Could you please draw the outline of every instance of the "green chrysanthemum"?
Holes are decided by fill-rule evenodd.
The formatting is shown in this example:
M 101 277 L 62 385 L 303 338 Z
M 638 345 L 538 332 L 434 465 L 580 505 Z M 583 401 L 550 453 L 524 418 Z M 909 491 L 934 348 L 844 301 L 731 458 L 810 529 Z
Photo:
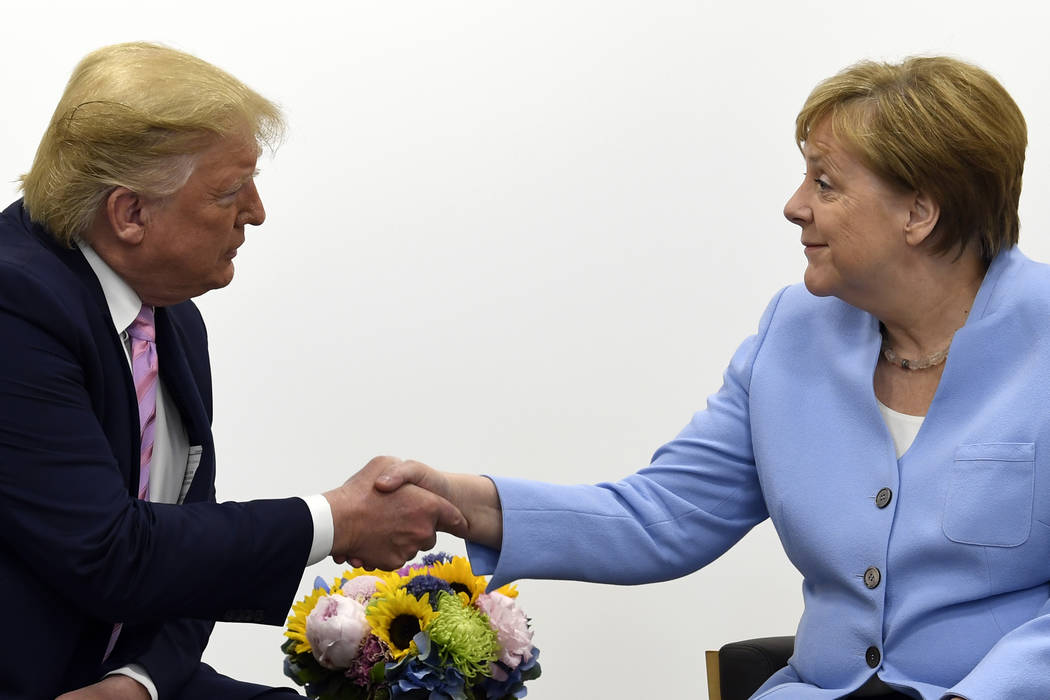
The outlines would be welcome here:
M 466 605 L 460 596 L 441 593 L 438 600 L 437 616 L 432 621 L 427 631 L 433 644 L 437 646 L 442 656 L 469 680 L 479 674 L 487 674 L 490 663 L 498 660 L 499 646 L 496 633 L 483 613 Z

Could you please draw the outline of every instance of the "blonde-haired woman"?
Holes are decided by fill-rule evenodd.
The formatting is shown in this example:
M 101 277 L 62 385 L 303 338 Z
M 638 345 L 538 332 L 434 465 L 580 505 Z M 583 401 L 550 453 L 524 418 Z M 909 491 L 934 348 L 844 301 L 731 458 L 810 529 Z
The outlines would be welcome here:
M 860 62 L 816 86 L 797 118 L 797 139 L 806 163 L 806 177 L 784 207 L 785 216 L 799 227 L 808 264 L 802 284 L 783 289 L 770 303 L 755 335 L 745 340 L 729 364 L 724 384 L 678 436 L 657 451 L 650 466 L 620 481 L 592 486 L 558 486 L 513 479 L 441 474 L 412 461 L 392 467 L 378 485 L 389 490 L 407 479 L 448 495 L 470 520 L 474 571 L 494 573 L 493 586 L 518 578 L 564 578 L 631 584 L 683 576 L 711 562 L 765 517 L 771 518 L 789 557 L 804 576 L 804 610 L 791 663 L 767 681 L 754 698 L 920 697 L 925 700 L 1050 698 L 1050 450 L 1037 448 L 1050 443 L 1050 271 L 1017 251 L 1019 198 L 1027 136 L 1024 118 L 998 81 L 976 66 L 948 58 L 913 58 L 898 64 Z M 611 548 L 631 553 L 632 567 L 624 568 L 603 554 Z

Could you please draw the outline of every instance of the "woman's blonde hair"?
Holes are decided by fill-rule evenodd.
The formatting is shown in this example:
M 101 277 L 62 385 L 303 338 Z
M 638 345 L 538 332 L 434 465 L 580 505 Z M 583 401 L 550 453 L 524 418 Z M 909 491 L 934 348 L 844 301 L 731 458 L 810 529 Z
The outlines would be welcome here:
M 986 261 L 1017 243 L 1019 231 L 1018 207 L 1027 141 L 1026 123 L 1016 103 L 997 80 L 980 68 L 948 57 L 913 57 L 896 64 L 861 61 L 819 84 L 809 96 L 796 120 L 796 140 L 801 147 L 815 126 L 829 116 L 834 135 L 849 145 L 878 176 L 906 188 L 927 193 L 941 206 L 939 222 L 928 240 L 933 253 L 961 252 L 972 244 Z
M 39 146 L 30 171 L 21 178 L 25 206 L 33 220 L 45 225 L 57 239 L 68 244 L 88 228 L 111 189 L 121 186 L 147 196 L 164 198 L 176 192 L 192 174 L 196 155 L 217 138 L 243 132 L 251 133 L 258 142 L 274 149 L 283 135 L 284 123 L 279 108 L 224 71 L 193 56 L 155 43 L 124 43 L 101 48 L 87 55 L 75 68 Z

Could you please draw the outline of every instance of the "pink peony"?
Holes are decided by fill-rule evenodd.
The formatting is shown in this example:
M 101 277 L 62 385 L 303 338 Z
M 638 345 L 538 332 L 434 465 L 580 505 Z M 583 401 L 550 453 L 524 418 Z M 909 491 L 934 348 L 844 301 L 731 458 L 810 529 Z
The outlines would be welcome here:
M 346 669 L 357 655 L 362 641 L 371 631 L 366 619 L 364 606 L 356 600 L 339 595 L 321 597 L 306 620 L 306 636 L 316 660 L 324 667 L 330 669 Z
M 349 598 L 353 598 L 363 603 L 367 601 L 375 593 L 377 585 L 382 580 L 378 577 L 369 575 L 362 575 L 349 580 L 341 588 L 342 595 Z
M 500 661 L 512 670 L 530 659 L 532 654 L 532 633 L 528 626 L 527 618 L 512 598 L 497 592 L 493 592 L 480 595 L 476 604 L 489 618 L 491 625 L 496 631 L 501 650 Z

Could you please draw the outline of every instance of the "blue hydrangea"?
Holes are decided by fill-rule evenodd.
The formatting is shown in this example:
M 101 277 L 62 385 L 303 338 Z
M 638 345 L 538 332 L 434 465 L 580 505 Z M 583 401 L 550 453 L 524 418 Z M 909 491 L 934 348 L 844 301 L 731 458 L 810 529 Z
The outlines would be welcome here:
M 496 662 L 508 676 L 503 682 L 492 678 L 486 678 L 481 686 L 485 693 L 486 700 L 504 700 L 508 698 L 520 699 L 526 697 L 528 691 L 525 685 L 525 681 L 534 679 L 539 676 L 538 660 L 539 648 L 533 647 L 530 660 L 521 664 L 515 670 L 510 670 L 500 662 Z
M 389 690 L 391 699 L 402 697 L 419 697 L 418 691 L 429 691 L 428 700 L 468 700 L 465 689 L 465 678 L 453 667 L 443 665 L 436 651 L 432 651 L 429 636 L 424 632 L 420 632 L 413 639 L 419 651 L 419 657 L 407 657 L 400 662 L 386 665 L 386 679 L 390 684 Z

